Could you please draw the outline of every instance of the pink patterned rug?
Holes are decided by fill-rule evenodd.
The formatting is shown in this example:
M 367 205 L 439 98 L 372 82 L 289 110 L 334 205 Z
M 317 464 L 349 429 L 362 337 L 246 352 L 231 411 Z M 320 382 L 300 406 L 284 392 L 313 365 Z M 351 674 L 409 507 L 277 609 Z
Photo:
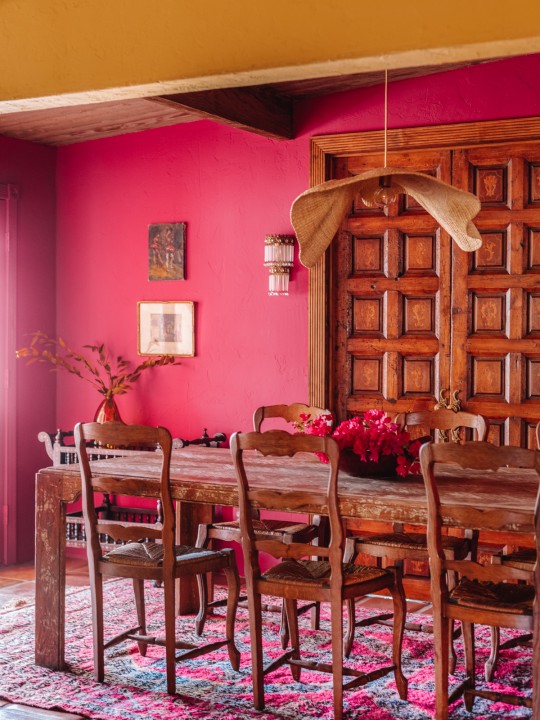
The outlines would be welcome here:
M 301 684 L 293 681 L 288 667 L 281 668 L 266 678 L 266 711 L 257 713 L 252 707 L 251 663 L 247 611 L 239 609 L 237 624 L 237 643 L 242 655 L 240 672 L 233 672 L 228 662 L 225 650 L 177 665 L 177 698 L 166 695 L 164 652 L 162 648 L 150 647 L 146 658 L 139 656 L 134 643 L 128 641 L 106 652 L 106 682 L 101 685 L 92 680 L 91 620 L 89 591 L 80 589 L 67 595 L 66 672 L 55 672 L 34 666 L 34 606 L 28 606 L 3 612 L 0 616 L 0 698 L 41 708 L 60 709 L 97 719 L 142 720 L 196 719 L 235 720 L 242 718 L 301 720 L 332 717 L 332 693 L 330 676 L 303 670 Z M 433 718 L 434 696 L 432 635 L 420 633 L 407 633 L 404 647 L 404 672 L 409 680 L 409 702 L 399 700 L 391 675 L 345 694 L 345 709 L 350 720 L 391 720 L 421 720 Z M 519 647 L 503 652 L 492 687 L 526 695 L 530 693 L 531 651 Z M 389 656 L 390 630 L 382 626 L 373 626 L 360 632 L 353 650 L 355 664 L 362 668 L 373 667 Z M 135 618 L 130 582 L 120 581 L 106 585 L 107 631 L 113 635 L 124 625 L 129 614 Z M 473 716 L 466 712 L 461 699 L 452 707 L 451 717 L 458 720 L 472 717 L 476 720 L 530 718 L 532 713 L 524 708 L 492 703 L 477 699 Z M 321 659 L 321 651 L 327 661 L 330 656 L 328 621 L 323 617 L 322 631 L 309 631 L 307 618 L 301 620 L 303 649 Z M 265 617 L 265 656 L 269 659 L 279 654 L 278 615 L 269 613 Z M 149 632 L 161 624 L 161 590 L 147 586 Z M 477 667 L 480 674 L 488 651 L 489 633 L 486 628 L 477 628 Z M 223 620 L 215 616 L 207 622 L 206 636 L 222 636 Z M 193 618 L 179 618 L 179 635 L 193 637 Z M 452 685 L 463 675 L 462 648 L 458 642 L 459 659 L 456 678 L 451 678 Z M 358 609 L 358 615 L 369 612 Z

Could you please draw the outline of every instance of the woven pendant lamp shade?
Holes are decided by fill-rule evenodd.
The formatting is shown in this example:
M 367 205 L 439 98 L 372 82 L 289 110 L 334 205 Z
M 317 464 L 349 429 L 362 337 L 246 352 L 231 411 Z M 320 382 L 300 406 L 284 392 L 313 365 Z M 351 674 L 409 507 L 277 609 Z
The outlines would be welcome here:
M 428 175 L 398 168 L 384 167 L 366 171 L 349 178 L 327 181 L 307 190 L 295 199 L 291 208 L 291 221 L 299 243 L 301 263 L 308 268 L 313 267 L 323 254 L 335 235 L 345 216 L 350 210 L 354 197 L 358 194 L 367 198 L 373 197 L 379 187 L 379 179 L 391 175 L 391 181 L 385 183 L 389 188 L 410 195 L 445 229 L 463 250 L 473 252 L 481 247 L 482 241 L 479 233 L 472 220 L 480 210 L 480 202 L 475 195 L 448 185 Z

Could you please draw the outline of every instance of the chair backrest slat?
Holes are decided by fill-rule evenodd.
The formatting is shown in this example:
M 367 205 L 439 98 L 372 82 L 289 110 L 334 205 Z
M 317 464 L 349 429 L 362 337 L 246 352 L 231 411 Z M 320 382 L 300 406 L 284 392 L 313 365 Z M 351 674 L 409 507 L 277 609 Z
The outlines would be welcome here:
M 421 411 L 398 414 L 395 418 L 395 422 L 403 428 L 409 430 L 414 427 L 420 427 L 426 430 L 438 430 L 443 432 L 450 431 L 456 431 L 460 428 L 467 428 L 475 431 L 475 440 L 480 441 L 486 440 L 488 429 L 488 423 L 483 416 L 463 411 L 454 412 L 452 410 L 441 409 L 430 411 Z M 458 438 L 454 432 L 451 439 Z
M 308 405 L 301 403 L 294 403 L 289 405 L 283 404 L 262 406 L 256 409 L 253 416 L 253 426 L 255 432 L 260 432 L 263 421 L 270 418 L 280 418 L 289 423 L 299 421 L 301 415 L 309 415 L 311 420 L 320 415 L 328 415 L 333 416 L 330 410 Z

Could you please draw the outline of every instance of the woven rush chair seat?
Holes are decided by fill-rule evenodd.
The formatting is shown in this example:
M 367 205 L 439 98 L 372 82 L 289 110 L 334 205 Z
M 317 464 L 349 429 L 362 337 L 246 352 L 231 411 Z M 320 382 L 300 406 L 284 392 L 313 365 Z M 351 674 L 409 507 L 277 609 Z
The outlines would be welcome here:
M 287 520 L 279 520 L 261 519 L 258 511 L 254 511 L 254 531 L 259 536 L 278 540 L 287 544 L 295 542 L 308 543 L 316 543 L 322 535 L 321 518 L 317 516 L 309 523 Z M 289 424 L 309 418 L 313 419 L 320 415 L 332 416 L 329 410 L 300 403 L 261 406 L 256 409 L 253 416 L 254 431 L 259 432 L 263 423 L 269 419 L 277 419 Z M 215 541 L 241 544 L 240 522 L 236 521 L 214 522 L 199 525 L 196 546 L 203 548 L 207 547 Z M 198 635 L 202 635 L 208 611 L 224 604 L 222 599 L 213 599 L 212 575 L 208 576 L 198 576 L 199 602 L 199 611 L 195 620 L 195 630 Z M 280 612 L 282 616 L 280 632 L 281 644 L 284 649 L 287 645 L 289 637 L 285 613 L 282 605 L 266 604 L 264 610 L 274 612 Z M 319 629 L 320 621 L 320 609 L 317 603 L 312 602 L 299 607 L 299 614 L 311 610 L 311 625 L 313 629 Z M 239 600 L 240 607 L 247 607 L 247 597 L 243 594 Z
M 278 538 L 285 542 L 310 542 L 317 537 L 318 529 L 316 526 L 305 523 L 301 523 L 288 520 L 281 520 L 261 519 L 254 519 L 254 530 L 256 534 L 270 538 Z M 225 533 L 230 530 L 233 541 L 236 539 L 240 531 L 240 525 L 239 520 L 233 521 L 213 523 L 213 527 L 220 530 Z
M 533 603 L 535 593 L 533 586 L 502 582 L 500 583 L 474 580 L 462 578 L 450 594 L 447 602 L 463 606 L 488 610 L 496 612 L 508 612 L 516 614 L 532 615 Z
M 494 563 L 501 564 L 525 570 L 532 570 L 536 562 L 536 550 L 532 548 L 520 548 L 506 554 L 504 553 L 498 553 L 494 555 L 492 560 Z
M 144 567 L 159 567 L 163 566 L 164 553 L 163 544 L 151 542 L 129 543 L 122 545 L 103 555 L 102 561 Z M 229 563 L 228 555 L 231 551 L 211 551 L 189 546 L 176 545 L 174 548 L 175 562 L 186 567 L 204 560 L 209 559 L 218 565 L 225 565 Z
M 305 560 L 298 561 L 292 560 L 285 560 L 272 567 L 262 575 L 263 579 L 268 581 L 285 582 L 289 585 L 304 585 L 311 586 L 318 583 L 321 587 L 329 587 L 331 568 L 329 561 Z M 358 565 L 351 563 L 343 563 L 343 584 L 348 586 L 382 579 L 385 587 L 389 579 L 390 572 L 380 568 Z
M 369 545 L 371 544 L 413 551 L 417 549 L 423 550 L 427 553 L 427 536 L 423 533 L 415 533 L 398 532 L 371 536 L 356 541 L 356 550 L 362 552 L 362 545 Z M 452 550 L 455 554 L 455 556 L 461 558 L 466 556 L 470 550 L 470 539 L 453 536 L 442 536 L 442 542 L 444 550 Z

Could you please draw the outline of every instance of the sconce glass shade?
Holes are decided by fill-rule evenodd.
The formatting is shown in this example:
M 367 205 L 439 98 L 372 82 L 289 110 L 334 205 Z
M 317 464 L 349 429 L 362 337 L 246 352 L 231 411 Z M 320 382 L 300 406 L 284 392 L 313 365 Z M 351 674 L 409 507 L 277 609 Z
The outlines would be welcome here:
M 295 236 L 291 235 L 267 235 L 265 238 L 265 246 L 264 265 L 269 268 L 269 295 L 288 295 L 289 278 L 290 270 L 293 265 L 294 257 L 294 244 Z

